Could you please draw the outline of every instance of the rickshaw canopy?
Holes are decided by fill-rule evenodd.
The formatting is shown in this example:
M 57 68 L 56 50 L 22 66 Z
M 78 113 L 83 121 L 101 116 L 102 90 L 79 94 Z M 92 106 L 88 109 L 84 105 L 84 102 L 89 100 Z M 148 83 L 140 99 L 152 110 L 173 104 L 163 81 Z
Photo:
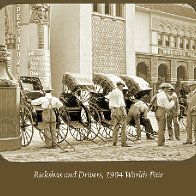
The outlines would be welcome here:
M 126 84 L 128 86 L 129 92 L 131 95 L 135 96 L 135 98 L 140 99 L 151 91 L 152 89 L 147 81 L 146 81 L 142 78 L 137 76 L 131 75 L 120 75 L 120 77 Z
M 62 82 L 64 86 L 66 84 L 69 89 L 73 92 L 77 91 L 78 90 L 95 91 L 95 86 L 92 80 L 88 77 L 82 74 L 78 73 L 71 73 L 68 72 L 64 73 Z
M 95 85 L 100 85 L 103 89 L 103 94 L 106 95 L 118 86 L 115 84 L 118 82 L 121 82 L 126 86 L 122 89 L 128 90 L 128 88 L 126 84 L 119 76 L 112 74 L 96 73 L 94 74 L 93 75 L 93 81 Z

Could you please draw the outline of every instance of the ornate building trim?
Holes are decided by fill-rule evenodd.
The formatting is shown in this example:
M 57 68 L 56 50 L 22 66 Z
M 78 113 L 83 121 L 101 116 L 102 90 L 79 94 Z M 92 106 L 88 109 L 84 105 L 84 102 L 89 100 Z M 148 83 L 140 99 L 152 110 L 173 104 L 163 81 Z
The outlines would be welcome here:
M 166 18 L 161 18 L 157 16 L 153 16 L 152 19 L 152 30 L 160 32 L 164 32 L 172 34 L 178 34 L 182 36 L 196 37 L 196 25 L 189 25 L 181 22 L 177 22 L 165 19 Z
M 45 4 L 31 4 L 31 8 L 32 12 L 30 19 L 31 20 L 28 22 L 33 23 L 44 25 L 49 25 L 49 13 L 50 9 L 49 5 Z

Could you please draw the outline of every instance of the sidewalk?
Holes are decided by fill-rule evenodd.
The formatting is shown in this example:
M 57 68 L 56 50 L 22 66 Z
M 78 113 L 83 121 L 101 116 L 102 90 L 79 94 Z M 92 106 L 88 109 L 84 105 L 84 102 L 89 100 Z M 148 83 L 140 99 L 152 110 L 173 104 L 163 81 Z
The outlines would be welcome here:
M 112 139 L 107 139 L 105 144 L 101 139 L 97 138 L 95 140 L 96 144 L 90 141 L 76 141 L 69 133 L 66 140 L 70 143 L 75 147 L 75 153 L 65 141 L 59 144 L 63 149 L 68 150 L 65 154 L 60 148 L 52 149 L 47 149 L 43 148 L 44 144 L 39 135 L 38 131 L 35 130 L 32 141 L 29 146 L 23 147 L 19 150 L 2 152 L 0 153 L 3 157 L 9 161 L 14 162 L 47 162 L 56 161 L 60 162 L 71 161 L 150 161 L 155 160 L 159 161 L 178 160 L 183 160 L 188 159 L 195 155 L 196 151 L 196 146 L 190 145 L 184 146 L 182 143 L 186 141 L 186 133 L 183 131 L 181 131 L 181 141 L 173 140 L 168 140 L 168 135 L 167 130 L 165 134 L 167 147 L 157 147 L 157 139 L 153 140 L 146 140 L 145 133 L 142 134 L 142 139 L 140 143 L 139 141 L 133 142 L 128 140 L 128 143 L 133 147 L 121 147 L 120 137 L 116 147 L 112 146 Z M 154 130 L 157 131 L 157 125 L 153 115 L 149 117 L 152 123 Z

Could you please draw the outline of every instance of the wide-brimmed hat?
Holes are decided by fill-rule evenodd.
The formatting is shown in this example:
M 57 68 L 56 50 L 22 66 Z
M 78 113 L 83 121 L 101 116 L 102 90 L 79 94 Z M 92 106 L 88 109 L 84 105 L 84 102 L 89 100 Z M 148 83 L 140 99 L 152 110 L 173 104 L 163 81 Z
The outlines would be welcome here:
M 173 86 L 174 85 L 169 84 L 172 86 L 168 89 L 171 90 L 175 90 Z
M 53 89 L 50 87 L 48 86 L 44 88 L 44 90 L 46 93 L 50 93 Z
M 159 87 L 160 88 L 173 88 L 173 86 L 171 84 L 167 83 L 161 83 Z
M 122 85 L 124 88 L 125 86 L 126 85 L 122 82 L 120 81 L 115 84 L 118 86 Z

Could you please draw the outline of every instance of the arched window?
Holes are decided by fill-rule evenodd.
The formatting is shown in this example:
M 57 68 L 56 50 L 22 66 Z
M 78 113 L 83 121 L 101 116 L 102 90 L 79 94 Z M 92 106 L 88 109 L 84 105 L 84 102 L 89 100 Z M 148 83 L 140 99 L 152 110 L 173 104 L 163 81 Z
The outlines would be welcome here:
M 140 62 L 137 66 L 136 75 L 142 78 L 147 81 L 147 67 L 145 63 L 144 62 Z
M 185 68 L 183 66 L 179 66 L 177 69 L 177 80 L 180 81 L 186 80 L 185 79 Z

